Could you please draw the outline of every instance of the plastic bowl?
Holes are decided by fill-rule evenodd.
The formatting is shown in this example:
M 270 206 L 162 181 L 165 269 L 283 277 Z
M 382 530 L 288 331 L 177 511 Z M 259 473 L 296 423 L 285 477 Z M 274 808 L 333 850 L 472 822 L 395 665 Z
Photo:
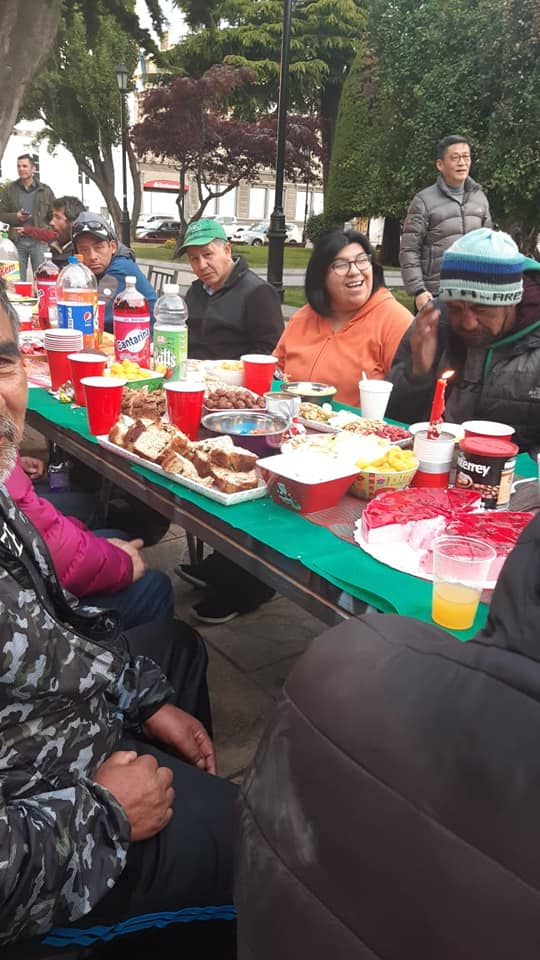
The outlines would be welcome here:
M 248 410 L 237 410 L 235 411 L 222 411 L 210 413 L 203 416 L 201 424 L 206 433 L 211 436 L 220 436 L 228 433 L 233 439 L 234 443 L 247 449 L 261 457 L 265 457 L 279 452 L 285 431 L 288 425 L 286 420 L 280 417 L 263 412 Z
M 335 476 L 325 480 L 315 479 L 300 480 L 296 475 L 298 461 L 298 452 L 260 460 L 257 464 L 268 486 L 268 493 L 275 502 L 299 514 L 308 514 L 335 506 L 348 490 L 352 480 L 359 471 L 353 466 L 349 465 L 336 466 Z
M 230 368 L 223 365 L 234 361 L 218 360 L 216 361 L 208 361 L 206 365 L 209 376 L 217 381 L 240 387 L 244 386 L 244 373 L 241 361 L 237 361 L 241 364 L 239 368 Z
M 133 389 L 137 389 L 145 386 L 148 388 L 148 392 L 151 392 L 162 387 L 164 380 L 164 374 L 151 371 L 148 371 L 148 375 L 144 377 L 136 378 L 132 380 L 126 378 L 126 387 Z
M 397 490 L 406 488 L 411 482 L 418 468 L 418 460 L 415 466 L 407 470 L 401 471 L 390 471 L 386 472 L 366 469 L 360 471 L 358 476 L 353 482 L 349 492 L 360 499 L 369 500 L 373 499 L 376 495 L 386 490 Z
M 330 402 L 338 389 L 332 385 L 308 381 L 298 381 L 296 382 L 283 382 L 280 387 L 281 391 L 287 392 L 300 397 L 302 402 L 309 402 L 321 405 L 326 402 Z

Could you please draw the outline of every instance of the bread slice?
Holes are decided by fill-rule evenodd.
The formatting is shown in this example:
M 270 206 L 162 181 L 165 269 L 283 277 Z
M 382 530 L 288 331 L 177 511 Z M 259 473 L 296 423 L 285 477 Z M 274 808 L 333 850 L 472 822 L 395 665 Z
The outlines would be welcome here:
M 214 479 L 215 486 L 221 491 L 225 493 L 235 493 L 256 488 L 258 484 L 258 478 L 255 470 L 244 472 L 235 472 L 221 467 L 211 466 L 211 475 Z
M 258 457 L 250 451 L 238 446 L 234 446 L 227 448 L 221 447 L 213 447 L 208 454 L 210 464 L 237 472 L 247 472 L 254 470 Z
M 109 441 L 121 447 L 125 447 L 125 438 L 130 428 L 127 424 L 118 421 L 110 430 L 108 436 Z
M 171 447 L 173 438 L 170 429 L 166 429 L 167 425 L 162 425 L 154 423 L 143 431 L 138 437 L 133 445 L 133 451 L 140 456 L 154 463 L 158 463 L 162 457 Z

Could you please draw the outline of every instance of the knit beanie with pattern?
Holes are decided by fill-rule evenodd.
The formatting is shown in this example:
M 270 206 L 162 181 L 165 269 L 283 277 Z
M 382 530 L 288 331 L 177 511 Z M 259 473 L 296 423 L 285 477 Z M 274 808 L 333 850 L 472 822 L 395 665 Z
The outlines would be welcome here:
M 523 272 L 527 259 L 519 250 L 512 238 L 506 233 L 485 228 L 479 228 L 457 239 L 444 253 L 441 268 L 439 297 L 444 300 L 458 300 L 493 306 L 503 306 L 520 303 L 523 293 Z

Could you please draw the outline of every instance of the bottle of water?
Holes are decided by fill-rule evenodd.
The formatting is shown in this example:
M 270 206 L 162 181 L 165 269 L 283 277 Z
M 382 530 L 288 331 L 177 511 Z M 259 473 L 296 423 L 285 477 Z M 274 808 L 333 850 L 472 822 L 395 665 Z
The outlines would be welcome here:
M 0 238 L 0 276 L 8 285 L 8 289 L 13 289 L 13 282 L 19 281 L 20 277 L 18 254 L 15 246 L 9 238 L 7 231 L 2 231 Z
M 188 330 L 187 326 L 188 310 L 185 302 L 179 293 L 179 284 L 164 284 L 164 293 L 156 302 L 154 308 L 153 355 L 154 369 L 164 373 L 166 379 L 175 380 L 186 380 L 187 370 L 188 342 Z
M 83 349 L 93 349 L 95 345 L 95 328 L 97 320 L 97 282 L 95 276 L 84 264 L 79 261 L 77 256 L 68 256 L 68 262 L 59 274 L 56 285 L 57 301 L 58 327 L 81 330 L 83 337 Z

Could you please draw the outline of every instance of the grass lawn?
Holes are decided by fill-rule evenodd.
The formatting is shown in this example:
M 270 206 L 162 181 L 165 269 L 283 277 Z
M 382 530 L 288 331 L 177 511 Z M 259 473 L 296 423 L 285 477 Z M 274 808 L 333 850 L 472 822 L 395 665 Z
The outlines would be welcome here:
M 134 243 L 132 247 L 138 259 L 146 259 L 168 261 L 172 260 L 173 249 L 165 244 L 156 244 Z M 268 246 L 250 246 L 243 244 L 235 244 L 232 249 L 235 256 L 242 255 L 247 261 L 251 267 L 258 268 L 266 266 L 268 257 Z M 286 246 L 284 252 L 284 268 L 306 268 L 311 251 L 298 246 Z

